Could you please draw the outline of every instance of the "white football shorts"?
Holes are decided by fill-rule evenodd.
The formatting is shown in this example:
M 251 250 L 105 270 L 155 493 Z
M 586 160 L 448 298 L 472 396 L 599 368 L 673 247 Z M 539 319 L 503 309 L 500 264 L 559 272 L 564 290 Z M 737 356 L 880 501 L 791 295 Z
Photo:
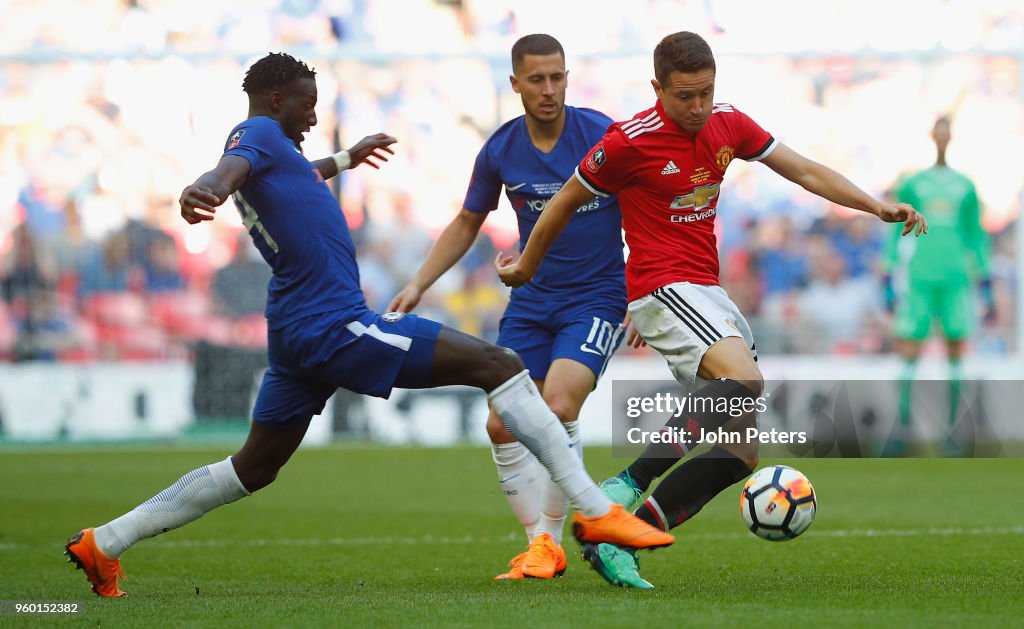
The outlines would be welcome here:
M 674 378 L 691 393 L 706 383 L 696 376 L 704 353 L 714 344 L 725 337 L 740 337 L 747 343 L 756 362 L 757 358 L 754 340 L 748 323 L 722 287 L 679 282 L 667 285 L 629 303 L 628 311 L 634 325 L 647 344 L 659 352 L 666 360 Z

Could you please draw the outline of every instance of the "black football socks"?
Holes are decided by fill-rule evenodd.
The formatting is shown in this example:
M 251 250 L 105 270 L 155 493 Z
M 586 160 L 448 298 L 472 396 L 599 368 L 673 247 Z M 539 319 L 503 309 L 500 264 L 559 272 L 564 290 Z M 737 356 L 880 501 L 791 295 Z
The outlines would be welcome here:
M 710 500 L 733 484 L 746 478 L 752 470 L 746 463 L 721 447 L 715 446 L 710 450 L 683 463 L 660 482 L 648 500 L 636 510 L 635 516 L 666 532 L 697 514 Z

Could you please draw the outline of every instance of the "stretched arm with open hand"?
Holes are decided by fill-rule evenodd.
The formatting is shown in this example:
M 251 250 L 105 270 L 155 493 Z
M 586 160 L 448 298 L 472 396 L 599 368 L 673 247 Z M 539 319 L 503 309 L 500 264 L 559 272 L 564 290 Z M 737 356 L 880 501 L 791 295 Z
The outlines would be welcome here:
M 363 162 L 376 169 L 380 169 L 377 161 L 388 162 L 388 155 L 394 154 L 390 147 L 398 139 L 383 133 L 379 133 L 365 137 L 348 149 L 339 152 L 329 157 L 312 162 L 325 180 L 335 176 L 343 170 L 354 168 Z
M 774 151 L 762 160 L 764 164 L 785 178 L 799 185 L 805 189 L 834 203 L 875 215 L 884 222 L 891 223 L 902 222 L 904 226 L 902 232 L 904 236 L 912 232 L 917 236 L 928 233 L 927 220 L 910 205 L 903 203 L 888 203 L 875 199 L 837 172 L 817 162 L 806 158 L 784 145 L 779 145 Z

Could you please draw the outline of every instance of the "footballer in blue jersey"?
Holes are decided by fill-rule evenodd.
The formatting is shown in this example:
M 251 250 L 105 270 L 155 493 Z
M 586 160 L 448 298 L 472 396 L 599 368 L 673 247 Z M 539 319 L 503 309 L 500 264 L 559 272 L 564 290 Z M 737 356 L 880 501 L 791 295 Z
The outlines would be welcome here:
M 502 187 L 517 217 L 521 246 L 525 246 L 536 222 L 548 201 L 561 187 L 564 173 L 572 174 L 580 159 L 604 134 L 613 121 L 598 111 L 564 105 L 563 110 L 564 121 L 561 133 L 550 150 L 540 150 L 532 140 L 526 114 L 503 124 L 487 141 L 477 156 L 463 207 L 471 213 L 484 214 L 496 210 Z M 531 282 L 512 291 L 512 301 L 561 299 L 582 296 L 619 302 L 625 301 L 624 262 L 622 254 L 621 213 L 615 196 L 596 197 L 580 208 L 539 268 Z M 609 250 L 621 255 L 608 255 Z
M 621 232 L 621 215 L 615 196 L 596 198 L 580 207 L 542 264 L 532 282 L 512 290 L 510 302 L 501 322 L 497 344 L 517 350 L 535 380 L 544 380 L 553 361 L 564 358 L 584 364 L 599 377 L 620 342 L 626 301 Z M 482 216 L 496 209 L 502 186 L 517 216 L 521 247 L 525 245 L 536 221 L 547 202 L 560 187 L 559 178 L 571 174 L 580 160 L 601 138 L 612 121 L 595 110 L 563 106 L 564 125 L 560 136 L 549 152 L 538 149 L 531 139 L 525 114 L 505 124 L 492 135 L 478 154 L 463 209 Z
M 249 98 L 248 118 L 230 132 L 219 164 L 183 190 L 179 202 L 183 219 L 192 225 L 215 218 L 216 208 L 232 196 L 248 231 L 273 272 L 267 300 L 269 367 L 258 394 L 247 441 L 234 456 L 189 472 L 159 494 L 105 525 L 79 530 L 64 547 L 70 561 L 84 571 L 96 595 L 120 598 L 121 554 L 138 541 L 183 526 L 215 508 L 235 501 L 270 484 L 301 442 L 311 420 L 338 387 L 386 398 L 394 386 L 418 388 L 457 384 L 483 388 L 507 429 L 531 449 L 575 506 L 574 531 L 580 541 L 611 541 L 629 546 L 655 547 L 670 545 L 674 538 L 642 522 L 604 497 L 573 452 L 569 439 L 514 352 L 414 315 L 374 313 L 367 308 L 360 288 L 354 247 L 342 212 L 324 180 L 363 162 L 385 161 L 395 138 L 382 134 L 368 136 L 348 150 L 311 163 L 301 152 L 302 135 L 317 123 L 315 71 L 287 54 L 273 53 L 252 64 L 242 85 Z
M 592 199 L 579 207 L 531 282 L 514 290 L 500 324 L 497 344 L 517 351 L 571 438 L 578 455 L 581 451 L 577 419 L 581 407 L 622 340 L 626 303 L 620 208 L 614 196 Z M 523 36 L 512 48 L 512 87 L 522 98 L 525 114 L 502 125 L 487 141 L 477 156 L 462 210 L 442 233 L 417 273 L 389 305 L 393 311 L 410 312 L 427 289 L 462 257 L 476 238 L 488 214 L 497 208 L 502 187 L 517 216 L 521 246 L 525 245 L 546 203 L 572 174 L 582 158 L 603 136 L 613 120 L 598 111 L 564 105 L 567 80 L 564 52 L 558 41 L 547 34 Z M 506 430 L 493 410 L 487 424 L 500 484 L 528 537 L 528 550 L 510 561 L 510 569 L 497 578 L 550 578 L 561 575 L 567 565 L 561 542 L 566 506 L 563 496 L 534 457 Z

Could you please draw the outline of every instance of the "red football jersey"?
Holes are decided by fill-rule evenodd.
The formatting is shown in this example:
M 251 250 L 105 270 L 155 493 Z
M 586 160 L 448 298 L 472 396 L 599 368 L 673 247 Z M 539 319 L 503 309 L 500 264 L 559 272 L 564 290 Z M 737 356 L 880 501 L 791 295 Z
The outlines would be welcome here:
M 727 166 L 734 157 L 750 161 L 764 159 L 779 143 L 748 116 L 724 103 L 715 104 L 711 115 L 704 127 L 695 134 L 682 130 L 665 113 L 659 100 L 656 106 L 638 114 L 632 120 L 614 123 L 579 165 L 574 173 L 584 186 L 599 196 L 618 195 L 629 254 L 626 271 L 628 299 L 634 300 L 668 284 L 681 281 L 705 285 L 718 285 L 719 263 L 714 224 L 719 191 Z

